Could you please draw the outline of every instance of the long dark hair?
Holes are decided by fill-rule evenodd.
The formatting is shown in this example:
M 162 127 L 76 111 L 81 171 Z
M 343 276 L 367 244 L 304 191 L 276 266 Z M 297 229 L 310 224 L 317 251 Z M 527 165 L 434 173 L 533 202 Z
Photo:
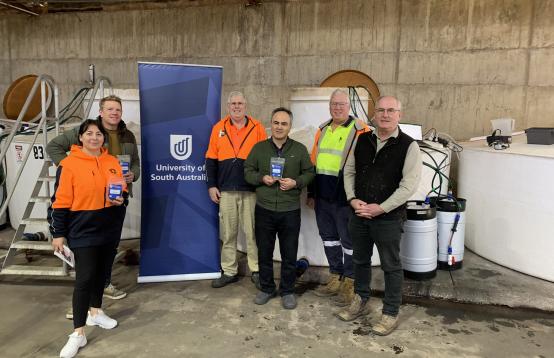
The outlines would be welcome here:
M 84 121 L 83 121 L 79 128 L 78 136 L 78 140 L 81 146 L 84 144 L 80 141 L 80 136 L 84 134 L 88 129 L 91 126 L 96 126 L 103 135 L 104 137 L 104 142 L 105 142 L 107 135 L 107 133 L 102 124 L 101 120 L 93 119 L 88 119 Z

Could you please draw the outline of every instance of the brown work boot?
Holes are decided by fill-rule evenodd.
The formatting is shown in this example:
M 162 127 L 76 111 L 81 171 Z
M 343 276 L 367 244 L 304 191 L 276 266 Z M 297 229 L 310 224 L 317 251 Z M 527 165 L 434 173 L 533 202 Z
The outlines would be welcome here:
M 326 285 L 320 286 L 315 290 L 314 289 L 314 293 L 316 296 L 323 297 L 328 297 L 337 295 L 339 291 L 340 287 L 342 283 L 340 275 L 336 274 L 331 274 L 331 275 L 330 279 Z
M 384 314 L 382 314 L 380 321 L 372 327 L 372 333 L 377 334 L 375 335 L 385 336 L 389 334 L 397 327 L 398 323 L 398 317 L 396 316 L 392 316 Z
M 335 314 L 338 318 L 344 321 L 352 321 L 359 317 L 370 314 L 369 299 L 364 300 L 362 297 L 357 294 L 355 294 L 350 306 L 340 311 Z
M 344 277 L 344 280 L 340 288 L 338 295 L 333 298 L 332 300 L 335 305 L 339 307 L 345 307 L 350 305 L 355 295 L 354 290 L 354 281 L 352 278 Z

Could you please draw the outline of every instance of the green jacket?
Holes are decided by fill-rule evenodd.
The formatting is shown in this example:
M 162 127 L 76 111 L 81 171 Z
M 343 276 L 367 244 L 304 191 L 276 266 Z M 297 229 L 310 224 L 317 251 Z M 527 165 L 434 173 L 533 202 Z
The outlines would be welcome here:
M 60 161 L 67 157 L 67 152 L 69 152 L 72 145 L 79 145 L 78 135 L 79 127 L 78 125 L 52 139 L 46 146 L 46 151 L 55 164 L 59 165 Z M 136 139 L 133 133 L 127 129 L 125 124 L 122 120 L 118 126 L 118 133 L 122 154 L 130 155 L 131 161 L 129 170 L 133 172 L 134 176 L 134 181 L 137 181 L 140 176 L 140 162 L 136 140 Z M 131 182 L 128 186 L 129 193 L 132 194 L 132 185 Z M 109 138 L 107 137 L 104 144 L 104 147 L 108 148 L 108 142 Z
M 271 138 L 257 143 L 252 149 L 244 164 L 245 180 L 256 187 L 257 204 L 266 209 L 280 212 L 296 210 L 300 208 L 300 196 L 302 188 L 306 187 L 313 179 L 315 175 L 313 165 L 311 161 L 306 147 L 302 144 L 289 138 L 284 145 L 281 156 L 285 161 L 284 169 L 282 177 L 294 179 L 297 184 L 296 188 L 286 191 L 280 190 L 278 181 L 269 187 L 262 182 L 262 177 L 270 174 L 270 158 L 278 156 L 276 149 Z

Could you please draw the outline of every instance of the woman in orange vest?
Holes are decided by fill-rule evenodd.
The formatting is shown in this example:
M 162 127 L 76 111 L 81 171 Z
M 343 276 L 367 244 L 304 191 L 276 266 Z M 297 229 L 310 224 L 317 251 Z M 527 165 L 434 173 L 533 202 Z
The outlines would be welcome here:
M 106 315 L 101 308 L 105 274 L 111 264 L 112 252 L 121 234 L 125 212 L 123 206 L 127 196 L 126 187 L 119 161 L 103 148 L 106 132 L 98 120 L 87 120 L 79 127 L 79 141 L 81 146 L 73 145 L 69 156 L 61 161 L 57 169 L 55 189 L 48 215 L 54 251 L 64 253 L 64 239 L 74 254 L 76 279 L 73 294 L 74 330 L 60 353 L 60 357 L 74 357 L 79 349 L 87 344 L 84 328 L 85 324 L 91 326 L 99 326 L 105 329 L 111 329 L 117 326 L 117 321 Z

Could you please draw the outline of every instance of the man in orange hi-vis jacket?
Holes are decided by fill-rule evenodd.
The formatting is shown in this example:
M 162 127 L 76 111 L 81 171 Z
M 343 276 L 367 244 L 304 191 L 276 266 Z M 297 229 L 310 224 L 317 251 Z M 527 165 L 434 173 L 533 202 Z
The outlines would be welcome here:
M 221 263 L 222 273 L 221 277 L 212 281 L 212 287 L 217 288 L 223 287 L 230 283 L 238 281 L 237 243 L 238 230 L 240 225 L 246 237 L 248 265 L 252 275 L 252 281 L 259 290 L 258 252 L 254 235 L 254 213 L 256 198 L 254 187 L 247 183 L 244 178 L 244 163 L 253 146 L 259 141 L 267 139 L 267 135 L 263 126 L 259 121 L 250 116 L 246 115 L 247 98 L 240 92 L 234 91 L 229 94 L 227 102 L 228 115 L 215 124 L 212 130 L 208 149 L 206 155 L 206 171 L 210 198 L 214 203 L 219 204 L 219 215 L 220 237 L 222 242 L 221 257 Z

